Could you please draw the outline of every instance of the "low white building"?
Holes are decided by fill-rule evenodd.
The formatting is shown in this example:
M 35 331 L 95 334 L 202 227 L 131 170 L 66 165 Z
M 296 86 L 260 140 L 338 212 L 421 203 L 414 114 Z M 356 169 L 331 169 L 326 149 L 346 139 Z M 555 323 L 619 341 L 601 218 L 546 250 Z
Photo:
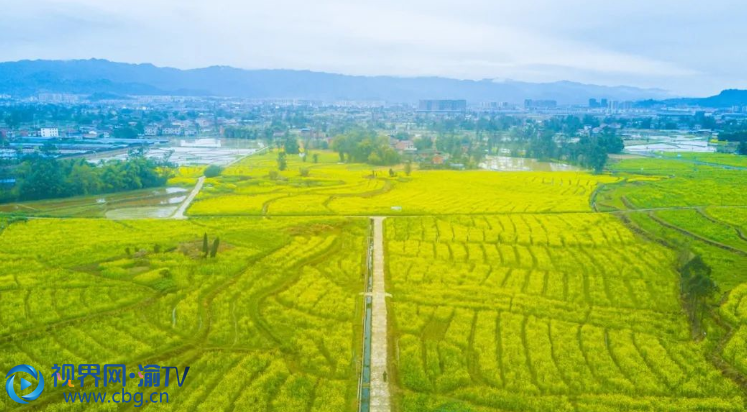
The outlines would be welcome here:
M 41 128 L 40 131 L 40 136 L 44 138 L 55 138 L 59 137 L 59 129 L 57 128 Z
M 147 136 L 157 136 L 159 131 L 159 126 L 150 125 L 149 126 L 145 126 L 144 131 L 144 135 Z
M 161 134 L 165 136 L 174 135 L 178 136 L 182 135 L 182 131 L 181 127 L 177 127 L 171 126 L 169 127 L 163 127 L 161 130 Z

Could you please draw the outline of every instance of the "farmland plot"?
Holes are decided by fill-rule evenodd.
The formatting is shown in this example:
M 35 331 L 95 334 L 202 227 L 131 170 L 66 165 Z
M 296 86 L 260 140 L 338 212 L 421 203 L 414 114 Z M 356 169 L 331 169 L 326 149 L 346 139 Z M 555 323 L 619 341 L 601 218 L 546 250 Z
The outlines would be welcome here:
M 737 207 L 747 206 L 747 193 L 744 189 L 744 183 L 747 170 L 736 170 L 710 165 L 701 165 L 673 159 L 650 159 L 629 159 L 613 164 L 611 168 L 619 178 L 625 179 L 625 183 L 601 188 L 597 201 L 602 210 L 637 209 L 683 207 L 728 206 Z
M 390 177 L 388 168 L 373 168 L 359 164 L 339 164 L 326 152 L 318 164 L 289 158 L 287 171 L 277 172 L 272 154 L 251 157 L 227 169 L 222 176 L 207 180 L 204 189 L 188 212 L 191 216 L 234 215 L 386 215 L 461 214 L 585 211 L 589 209 L 589 198 L 599 183 L 618 182 L 617 178 L 606 176 L 594 176 L 579 172 L 514 172 L 500 173 L 485 171 L 417 171 L 407 177 L 402 170 L 393 171 L 398 175 Z M 300 176 L 299 168 L 308 169 L 308 176 Z M 272 170 L 277 176 L 269 178 Z
M 454 410 L 497 411 L 742 410 L 744 406 L 740 390 L 707 360 L 704 346 L 692 342 L 679 299 L 678 275 L 674 269 L 675 252 L 641 240 L 612 216 L 575 214 L 571 215 L 533 215 L 396 218 L 387 220 L 388 290 L 392 294 L 397 382 L 402 411 Z
M 0 260 L 0 369 L 7 370 L 18 364 L 36 364 L 47 377 L 53 364 L 124 363 L 128 370 L 137 370 L 138 364 L 155 363 L 192 367 L 184 387 L 169 390 L 170 404 L 148 405 L 153 410 L 204 411 L 344 411 L 356 408 L 360 302 L 365 264 L 365 221 L 341 219 L 275 219 L 271 220 L 214 218 L 184 221 L 35 220 L 11 224 L 0 236 Z M 76 408 L 63 402 L 62 392 L 81 388 L 54 388 L 50 382 L 43 397 L 34 402 L 35 410 L 86 410 L 86 403 Z M 216 258 L 203 257 L 202 234 L 221 239 Z M 10 410 L 21 406 L 3 397 L 0 410 Z M 146 394 L 164 389 L 148 388 Z M 118 409 L 107 404 L 101 410 Z

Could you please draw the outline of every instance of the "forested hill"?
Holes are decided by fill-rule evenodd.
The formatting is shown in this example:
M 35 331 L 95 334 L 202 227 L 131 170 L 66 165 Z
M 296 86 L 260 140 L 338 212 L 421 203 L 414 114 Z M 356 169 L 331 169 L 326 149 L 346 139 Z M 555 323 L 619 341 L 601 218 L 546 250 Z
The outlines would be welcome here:
M 730 89 L 722 91 L 719 95 L 702 98 L 684 98 L 668 99 L 660 101 L 650 100 L 639 103 L 644 106 L 649 106 L 661 104 L 672 106 L 684 105 L 689 106 L 697 106 L 711 108 L 730 108 L 736 106 L 747 106 L 747 90 Z

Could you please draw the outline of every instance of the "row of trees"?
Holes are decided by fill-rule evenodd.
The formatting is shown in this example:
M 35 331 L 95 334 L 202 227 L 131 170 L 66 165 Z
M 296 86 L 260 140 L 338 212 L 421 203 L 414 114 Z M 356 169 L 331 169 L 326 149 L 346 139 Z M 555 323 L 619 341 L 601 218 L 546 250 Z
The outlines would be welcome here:
M 733 142 L 747 142 L 747 131 L 743 130 L 739 131 L 729 132 L 719 134 L 718 138 L 720 141 Z
M 527 119 L 497 116 L 492 118 L 483 117 L 471 122 L 465 119 L 459 123 L 454 119 L 442 119 L 435 142 L 429 136 L 415 141 L 415 145 L 419 152 L 433 148 L 442 154 L 449 154 L 449 164 L 457 163 L 469 169 L 476 167 L 486 155 L 496 154 L 498 149 L 508 149 L 511 156 L 525 156 L 545 161 L 556 160 L 575 164 L 600 172 L 605 168 L 609 154 L 621 153 L 624 148 L 623 141 L 612 127 L 604 127 L 600 133 L 592 134 L 580 133 L 585 127 L 600 127 L 600 119 L 592 116 L 558 116 L 543 120 Z M 474 130 L 474 137 L 469 133 L 460 133 L 459 130 Z M 410 137 L 404 134 L 395 138 L 403 139 Z M 425 164 L 420 166 L 431 168 L 436 165 Z
M 17 180 L 16 186 L 5 194 L 4 201 L 27 200 L 36 200 L 84 195 L 89 195 L 156 187 L 165 185 L 173 170 L 173 165 L 166 160 L 150 159 L 141 154 L 133 153 L 126 161 L 112 160 L 95 166 L 83 159 L 71 160 L 59 160 L 43 154 L 37 154 L 25 157 L 15 168 L 13 172 Z
M 733 131 L 721 133 L 718 138 L 721 141 L 737 143 L 737 154 L 742 155 L 747 155 L 747 131 L 743 130 L 736 130 L 738 131 Z
M 374 165 L 395 165 L 401 162 L 400 156 L 389 144 L 389 138 L 380 136 L 374 131 L 360 129 L 336 136 L 332 144 L 332 149 L 338 153 L 341 162 L 353 162 L 366 163 Z
M 420 163 L 421 169 L 436 169 L 440 168 L 447 169 L 452 167 L 450 165 L 458 164 L 465 169 L 475 169 L 484 158 L 488 151 L 485 145 L 481 139 L 472 138 L 468 135 L 457 133 L 447 133 L 438 135 L 434 143 L 431 138 L 426 137 L 415 141 L 415 145 L 419 152 L 434 149 L 443 155 L 446 154 L 449 156 L 449 164 L 438 165 L 427 162 Z
M 253 140 L 264 139 L 271 139 L 274 132 L 272 128 L 261 129 L 256 127 L 238 126 L 226 126 L 223 130 L 223 137 L 228 138 Z
M 608 129 L 598 135 L 580 137 L 576 139 L 558 139 L 552 130 L 545 129 L 537 132 L 532 136 L 528 137 L 527 156 L 543 160 L 550 160 L 557 159 L 582 166 L 593 170 L 599 174 L 604 168 L 608 159 L 608 154 L 620 154 L 624 148 L 623 140 L 615 133 L 614 129 Z

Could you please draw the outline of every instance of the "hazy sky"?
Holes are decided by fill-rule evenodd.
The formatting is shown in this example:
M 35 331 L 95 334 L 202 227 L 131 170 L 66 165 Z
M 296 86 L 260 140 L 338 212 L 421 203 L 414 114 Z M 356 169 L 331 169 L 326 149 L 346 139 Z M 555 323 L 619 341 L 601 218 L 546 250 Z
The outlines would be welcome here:
M 740 0 L 387 0 L 364 1 L 346 0 L 77 0 L 0 0 L 0 60 L 98 58 L 137 63 L 144 62 L 181 68 L 227 65 L 243 68 L 286 68 L 370 75 L 433 75 L 469 79 L 510 79 L 530 81 L 570 80 L 590 83 L 664 88 L 683 95 L 711 95 L 725 88 L 747 88 L 747 2 Z

